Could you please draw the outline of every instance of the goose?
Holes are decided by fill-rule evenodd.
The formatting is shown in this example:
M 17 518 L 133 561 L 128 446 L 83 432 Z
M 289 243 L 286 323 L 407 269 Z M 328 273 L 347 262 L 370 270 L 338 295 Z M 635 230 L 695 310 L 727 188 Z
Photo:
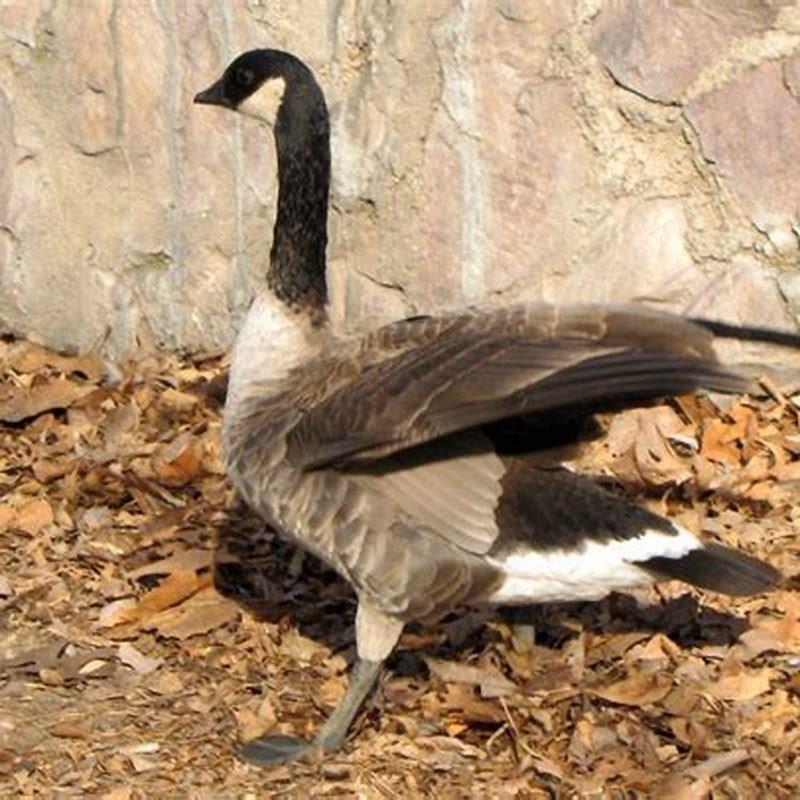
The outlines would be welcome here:
M 749 595 L 767 590 L 780 579 L 776 569 L 744 553 L 699 538 L 679 524 L 610 493 L 570 470 L 540 468 L 533 447 L 520 447 L 512 426 L 533 418 L 573 418 L 700 389 L 742 394 L 753 388 L 752 379 L 719 361 L 712 346 L 717 336 L 800 346 L 798 334 L 682 317 L 635 306 L 522 304 L 403 319 L 358 335 L 334 333 L 326 315 L 326 234 L 330 173 L 329 118 L 323 93 L 310 68 L 293 54 L 261 48 L 240 54 L 213 85 L 197 94 L 193 101 L 246 114 L 272 129 L 277 154 L 278 200 L 268 269 L 235 341 L 223 420 L 224 453 L 229 478 L 246 503 L 281 535 L 324 561 L 350 582 L 357 596 L 355 627 L 357 657 L 345 695 L 311 742 L 280 734 L 247 742 L 240 755 L 258 765 L 279 763 L 341 749 L 358 709 L 371 692 L 407 621 L 433 621 L 459 608 L 600 599 L 612 591 L 674 579 L 727 595 Z

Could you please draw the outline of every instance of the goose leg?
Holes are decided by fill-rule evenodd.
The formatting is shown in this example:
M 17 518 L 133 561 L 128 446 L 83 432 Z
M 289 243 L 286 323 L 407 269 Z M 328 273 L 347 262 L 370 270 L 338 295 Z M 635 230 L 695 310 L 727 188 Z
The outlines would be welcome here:
M 344 743 L 348 730 L 358 711 L 374 687 L 383 669 L 384 661 L 370 661 L 359 659 L 355 664 L 352 671 L 348 688 L 342 699 L 316 737 L 314 741 L 314 746 L 325 752 L 334 752 L 340 749 Z
M 261 765 L 272 765 L 301 759 L 310 755 L 335 752 L 344 744 L 350 725 L 381 674 L 383 664 L 398 640 L 403 626 L 402 622 L 384 615 L 367 604 L 360 602 L 356 618 L 356 637 L 359 657 L 352 669 L 347 691 L 313 741 L 309 743 L 301 739 L 283 735 L 272 735 L 250 741 L 240 749 L 241 758 L 251 763 Z
M 265 765 L 276 764 L 297 759 L 316 753 L 328 753 L 338 751 L 344 743 L 350 726 L 359 709 L 373 688 L 382 670 L 384 661 L 370 661 L 359 659 L 353 667 L 348 688 L 342 699 L 311 743 L 290 736 L 276 735 L 264 737 L 247 743 L 240 751 L 242 757 L 248 762 Z

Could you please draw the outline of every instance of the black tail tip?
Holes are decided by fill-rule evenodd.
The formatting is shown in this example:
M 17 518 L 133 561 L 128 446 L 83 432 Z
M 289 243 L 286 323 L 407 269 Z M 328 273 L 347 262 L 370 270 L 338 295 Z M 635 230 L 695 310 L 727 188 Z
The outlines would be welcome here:
M 797 330 L 791 331 L 751 326 L 745 326 L 702 318 L 691 318 L 691 321 L 710 331 L 717 337 L 772 344 L 792 348 L 800 348 L 800 334 Z
M 657 557 L 641 562 L 640 566 L 662 579 L 677 579 L 704 589 L 731 596 L 748 596 L 762 593 L 775 587 L 782 579 L 781 573 L 769 564 L 743 553 L 718 544 L 709 542 L 677 559 Z

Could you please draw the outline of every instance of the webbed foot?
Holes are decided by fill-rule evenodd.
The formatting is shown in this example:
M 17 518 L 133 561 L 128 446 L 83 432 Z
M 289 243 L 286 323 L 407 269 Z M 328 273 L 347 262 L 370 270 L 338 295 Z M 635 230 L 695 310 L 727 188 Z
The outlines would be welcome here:
M 242 759 L 253 764 L 263 766 L 275 765 L 300 760 L 313 754 L 317 748 L 311 743 L 295 737 L 277 734 L 256 739 L 249 741 L 240 749 L 239 754 Z
M 253 740 L 245 744 L 239 752 L 241 758 L 250 763 L 263 766 L 268 766 L 301 760 L 315 754 L 336 752 L 341 749 L 346 739 L 347 732 L 359 708 L 374 685 L 381 671 L 382 662 L 373 662 L 359 659 L 353 669 L 349 685 L 345 695 L 317 735 L 314 741 L 310 743 L 301 739 L 284 735 L 272 735 Z

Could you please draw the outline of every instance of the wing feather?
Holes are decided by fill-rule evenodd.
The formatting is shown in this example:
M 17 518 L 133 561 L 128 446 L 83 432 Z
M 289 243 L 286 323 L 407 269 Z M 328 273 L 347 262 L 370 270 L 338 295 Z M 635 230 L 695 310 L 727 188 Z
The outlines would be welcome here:
M 447 318 L 415 320 L 392 324 L 365 338 L 362 348 L 366 365 L 303 415 L 287 436 L 287 456 L 297 467 L 314 468 L 331 464 L 345 465 L 374 460 L 461 430 L 517 415 L 583 405 L 640 401 L 662 395 L 690 391 L 702 386 L 719 391 L 746 391 L 751 382 L 718 364 L 712 346 L 713 334 L 684 318 L 640 308 L 581 306 L 565 308 L 534 304 Z
M 386 458 L 350 471 L 354 480 L 368 487 L 370 496 L 385 497 L 385 503 L 396 507 L 397 513 L 413 520 L 415 528 L 426 527 L 434 534 L 469 552 L 486 554 L 498 535 L 498 528 L 495 514 L 502 491 L 501 483 L 505 470 L 504 464 L 494 451 L 492 441 L 479 431 L 470 431 L 430 442 L 418 448 L 398 452 Z

